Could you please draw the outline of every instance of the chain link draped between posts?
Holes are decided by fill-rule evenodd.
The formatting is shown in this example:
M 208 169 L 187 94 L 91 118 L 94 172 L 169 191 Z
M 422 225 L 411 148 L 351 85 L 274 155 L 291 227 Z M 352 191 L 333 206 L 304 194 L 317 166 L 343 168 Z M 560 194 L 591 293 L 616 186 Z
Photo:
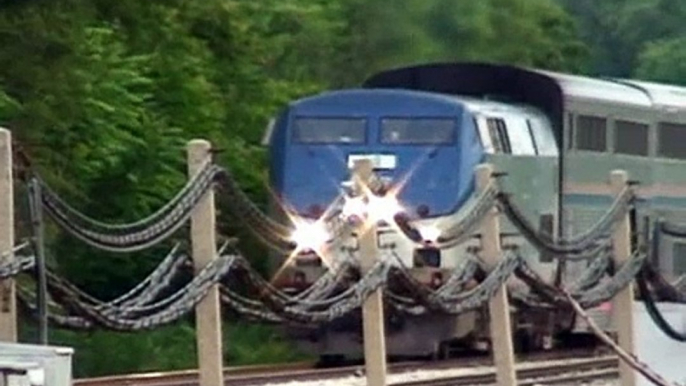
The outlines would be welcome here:
M 612 251 L 608 249 L 596 256 L 574 282 L 570 283 L 567 287 L 571 293 L 578 293 L 589 290 L 591 288 L 597 285 L 608 272 L 612 264 L 611 255 Z
M 557 242 L 553 241 L 549 235 L 536 231 L 534 227 L 519 208 L 515 205 L 509 195 L 503 194 L 499 195 L 499 206 L 507 217 L 530 243 L 538 249 L 569 260 L 586 260 L 608 246 L 610 242 L 608 235 L 614 225 L 625 216 L 634 200 L 633 190 L 627 187 L 615 199 L 608 211 L 592 226 L 587 231 L 569 238 L 563 238 Z
M 656 267 L 650 265 L 646 265 L 637 278 L 638 290 L 649 316 L 662 332 L 670 338 L 680 342 L 686 342 L 686 331 L 677 331 L 664 316 L 657 305 L 657 300 L 686 304 L 686 292 L 681 289 L 679 283 L 683 276 L 672 283 L 666 280 Z M 676 224 L 660 220 L 655 225 L 653 236 L 654 236 L 653 245 L 659 245 L 662 236 L 667 235 L 676 238 L 686 238 L 686 225 L 682 224 Z
M 624 217 L 635 200 L 634 190 L 627 186 L 616 198 L 610 207 L 597 222 L 582 233 L 555 242 L 549 235 L 539 232 L 514 203 L 509 194 L 499 191 L 495 182 L 491 182 L 489 186 L 471 200 L 472 204 L 462 210 L 463 214 L 456 214 L 458 220 L 443 231 L 432 246 L 441 249 L 452 248 L 462 243 L 472 236 L 478 229 L 479 223 L 493 206 L 497 205 L 506 216 L 532 245 L 540 250 L 568 260 L 589 260 L 610 245 L 609 234 L 614 224 Z M 419 232 L 406 217 L 396 216 L 396 223 L 404 236 L 418 245 L 425 246 L 421 236 Z
M 178 295 L 174 302 L 161 309 L 155 309 L 156 312 L 148 315 L 139 315 L 135 318 L 131 316 L 132 311 L 122 307 L 112 307 L 106 312 L 97 309 L 93 306 L 80 300 L 78 295 L 63 282 L 52 276 L 48 283 L 49 288 L 54 299 L 59 302 L 67 309 L 72 311 L 96 324 L 108 329 L 120 331 L 133 331 L 153 328 L 159 326 L 173 322 L 188 314 L 205 295 L 211 286 L 219 282 L 221 278 L 232 267 L 234 256 L 222 255 L 203 268 L 186 286 L 176 292 Z
M 23 272 L 28 271 L 34 267 L 35 263 L 35 256 L 31 255 L 32 256 L 24 256 L 16 257 L 13 261 L 1 264 L 0 267 L 0 280 L 9 278 L 14 277 Z
M 482 191 L 472 199 L 467 201 L 472 203 L 455 215 L 459 219 L 455 223 L 450 225 L 442 232 L 431 246 L 440 249 L 449 249 L 461 244 L 471 237 L 477 230 L 481 221 L 491 208 L 496 205 L 498 194 L 498 189 L 493 181 L 488 188 Z M 396 224 L 404 236 L 419 246 L 425 246 L 421 234 L 410 222 L 405 216 L 396 216 L 395 219 Z
M 686 342 L 686 331 L 680 332 L 670 325 L 670 324 L 659 309 L 648 287 L 647 273 L 642 271 L 637 280 L 640 295 L 645 305 L 647 312 L 655 324 L 670 338 L 680 342 Z
M 50 323 L 59 328 L 78 331 L 93 330 L 95 329 L 95 325 L 83 317 L 77 316 L 68 316 L 49 309 L 48 312 L 48 319 Z M 31 297 L 30 292 L 20 287 L 17 293 L 18 305 L 28 314 L 32 317 L 38 318 L 39 311 L 35 301 L 35 293 Z
M 595 335 L 618 355 L 620 359 L 644 376 L 652 383 L 661 386 L 680 386 L 678 385 L 673 385 L 668 382 L 658 374 L 653 371 L 644 363 L 639 360 L 635 354 L 625 351 L 610 337 L 598 327 L 591 317 L 586 313 L 581 305 L 574 299 L 572 295 L 562 289 L 562 294 L 567 300 L 573 309 L 589 326 Z
M 290 239 L 291 229 L 271 219 L 258 208 L 238 186 L 229 170 L 209 163 L 186 184 L 176 196 L 157 212 L 141 220 L 127 224 L 107 224 L 91 218 L 75 210 L 43 183 L 42 196 L 44 206 L 53 219 L 71 234 L 91 245 L 108 251 L 129 252 L 149 248 L 170 236 L 188 219 L 192 210 L 202 195 L 216 183 L 222 192 L 232 203 L 230 208 L 253 232 L 265 245 L 281 253 L 288 253 L 296 247 Z M 442 231 L 433 246 L 442 249 L 451 248 L 465 241 L 476 231 L 481 219 L 494 205 L 498 205 L 529 242 L 538 248 L 571 259 L 586 259 L 608 245 L 608 240 L 605 236 L 613 224 L 626 213 L 634 198 L 633 190 L 627 187 L 618 195 L 610 208 L 595 225 L 585 232 L 574 237 L 553 242 L 548 235 L 538 232 L 506 194 L 499 191 L 494 181 L 489 187 L 478 194 L 457 221 Z M 407 218 L 397 217 L 396 222 L 403 234 L 417 244 L 424 244 L 420 234 Z M 325 219 L 327 228 L 331 230 L 334 238 L 341 236 L 349 231 L 346 223 L 335 216 Z
M 206 192 L 212 187 L 214 180 L 221 169 L 217 165 L 208 164 L 186 185 L 176 197 L 156 213 L 143 220 L 129 224 L 105 224 L 96 221 L 77 211 L 67 204 L 46 185 L 42 182 L 42 204 L 50 217 L 71 235 L 96 248 L 108 251 L 121 253 L 139 251 L 149 248 L 165 240 L 175 232 L 189 219 L 193 209 Z
M 174 291 L 174 282 L 188 262 L 188 257 L 177 253 L 177 245 L 150 275 L 122 296 L 106 302 L 93 298 L 53 272 L 49 274 L 49 292 L 62 308 L 61 312 L 51 309 L 49 316 L 52 323 L 66 328 L 85 329 L 101 328 L 130 331 L 152 328 L 181 318 L 196 306 L 212 285 L 220 284 L 222 302 L 236 312 L 252 319 L 309 326 L 331 322 L 358 308 L 372 292 L 382 287 L 388 303 L 397 310 L 412 315 L 434 312 L 457 314 L 481 307 L 514 275 L 530 287 L 530 292 L 512 289 L 511 296 L 523 305 L 541 307 L 573 306 L 559 290 L 540 278 L 523 257 L 511 251 L 478 283 L 476 277 L 484 270 L 476 257 L 466 259 L 439 288 L 433 290 L 418 281 L 396 255 L 385 256 L 368 272 L 360 277 L 358 265 L 350 258 L 331 268 L 307 289 L 295 295 L 286 293 L 262 278 L 239 253 L 222 254 L 181 288 Z M 683 302 L 685 297 L 678 286 L 668 283 L 646 263 L 646 255 L 637 252 L 611 276 L 611 233 L 614 225 L 626 216 L 635 199 L 633 191 L 628 185 L 616 196 L 612 204 L 595 224 L 582 233 L 555 241 L 551 236 L 538 231 L 515 204 L 510 196 L 500 191 L 494 181 L 471 200 L 431 245 L 440 249 L 453 248 L 477 233 L 482 219 L 495 205 L 533 246 L 560 259 L 590 261 L 587 269 L 565 289 L 582 308 L 590 308 L 610 300 L 636 278 L 652 318 L 673 339 L 686 339 L 684 335 L 670 327 L 660 314 L 648 289 L 649 282 L 659 298 Z M 40 199 L 48 214 L 67 232 L 94 247 L 115 252 L 132 252 L 151 247 L 171 236 L 184 224 L 203 195 L 216 186 L 231 203 L 230 209 L 265 245 L 281 253 L 290 253 L 297 246 L 290 240 L 292 229 L 272 219 L 260 210 L 239 187 L 229 171 L 208 162 L 167 204 L 146 218 L 127 224 L 107 224 L 86 216 L 69 205 L 43 182 Z M 323 220 L 334 241 L 350 233 L 350 225 L 336 214 L 326 213 Z M 0 266 L 0 279 L 17 275 L 34 265 L 34 257 L 28 256 Z M 426 246 L 418 230 L 407 218 L 396 216 L 396 226 L 416 245 Z M 659 231 L 670 236 L 686 237 L 686 227 L 662 222 Z M 37 309 L 27 291 L 19 291 L 20 304 L 29 312 L 35 313 Z M 240 276 L 253 294 L 244 294 L 246 288 L 236 289 L 236 281 L 226 279 Z M 474 288 L 466 289 L 469 282 L 477 283 Z
M 0 280 L 13 277 L 34 267 L 35 263 L 35 256 L 31 255 L 27 256 L 15 256 L 13 260 L 7 261 L 7 258 L 27 248 L 31 243 L 25 242 L 15 247 L 10 251 L 0 254 Z
M 80 212 L 67 203 L 40 179 L 42 204 L 52 219 L 71 235 L 96 248 L 112 252 L 132 252 L 147 249 L 163 241 L 169 237 L 188 221 L 193 210 L 201 197 L 216 184 L 232 204 L 231 209 L 265 244 L 280 252 L 290 252 L 295 246 L 290 240 L 291 229 L 271 219 L 258 208 L 238 186 L 229 171 L 216 165 L 209 163 L 179 191 L 176 196 L 155 213 L 139 221 L 123 224 L 108 224 L 94 219 Z
M 399 309 L 410 314 L 417 315 L 423 314 L 429 311 L 437 311 L 448 314 L 458 314 L 477 309 L 487 303 L 501 286 L 504 285 L 512 274 L 521 263 L 520 257 L 512 253 L 508 253 L 486 277 L 484 280 L 475 287 L 469 290 L 456 293 L 450 293 L 447 289 L 446 292 L 431 294 L 422 298 L 423 304 L 415 306 L 408 306 L 401 304 L 395 304 Z M 403 279 L 407 283 L 411 286 L 417 286 L 416 282 L 409 278 L 409 273 L 406 269 L 402 269 L 397 272 Z

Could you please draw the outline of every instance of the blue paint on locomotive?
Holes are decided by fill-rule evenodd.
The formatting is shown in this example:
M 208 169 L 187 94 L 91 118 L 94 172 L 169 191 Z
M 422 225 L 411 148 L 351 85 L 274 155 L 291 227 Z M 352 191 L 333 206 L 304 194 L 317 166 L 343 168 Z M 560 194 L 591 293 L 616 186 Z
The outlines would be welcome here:
M 370 89 L 360 90 L 356 89 L 330 92 L 292 102 L 280 115 L 275 124 L 270 147 L 270 169 L 271 183 L 277 195 L 293 210 L 303 215 L 311 215 L 314 207 L 326 208 L 340 192 L 341 182 L 349 178 L 347 161 L 349 155 L 362 154 L 395 155 L 396 167 L 376 170 L 377 174 L 396 183 L 409 175 L 407 182 L 398 195 L 399 200 L 411 215 L 415 215 L 418 207 L 422 205 L 429 207 L 428 217 L 443 215 L 457 210 L 474 190 L 474 167 L 484 159 L 484 151 L 479 140 L 472 115 L 457 98 L 434 93 L 400 90 Z M 327 130 L 340 134 L 345 139 L 329 137 Z M 400 140 L 398 136 L 404 136 L 410 140 Z M 427 137 L 435 134 L 437 139 Z M 389 143 L 397 140 L 403 143 Z

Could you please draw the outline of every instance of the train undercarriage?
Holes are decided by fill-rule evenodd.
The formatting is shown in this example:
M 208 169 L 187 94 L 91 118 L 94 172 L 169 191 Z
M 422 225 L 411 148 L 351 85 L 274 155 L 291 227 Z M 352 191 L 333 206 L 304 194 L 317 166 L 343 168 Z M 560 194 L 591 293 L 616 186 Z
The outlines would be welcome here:
M 388 357 L 392 359 L 424 358 L 445 359 L 465 353 L 473 354 L 486 353 L 491 349 L 487 307 L 457 315 L 451 315 L 434 313 L 425 315 L 410 315 L 401 313 L 387 306 L 385 310 L 385 342 Z M 596 339 L 583 331 L 573 331 L 573 314 L 551 310 L 517 309 L 514 305 L 511 309 L 511 326 L 514 351 L 523 353 L 550 350 L 560 347 L 579 346 L 587 347 L 596 345 Z M 332 365 L 343 361 L 363 358 L 363 339 L 361 310 L 358 310 L 332 322 L 315 328 L 305 328 L 285 327 L 285 332 L 297 345 L 303 351 L 318 354 L 322 363 Z

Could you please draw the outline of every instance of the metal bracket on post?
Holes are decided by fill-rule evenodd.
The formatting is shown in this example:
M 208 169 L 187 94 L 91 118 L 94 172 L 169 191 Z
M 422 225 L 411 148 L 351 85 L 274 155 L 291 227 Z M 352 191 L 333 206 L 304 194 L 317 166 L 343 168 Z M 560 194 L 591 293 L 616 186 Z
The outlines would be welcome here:
M 517 382 L 514 364 L 514 357 L 510 319 L 510 310 L 506 286 L 504 283 L 489 301 L 490 327 L 490 332 L 498 385 L 503 386 L 516 386 Z M 497 208 L 492 208 L 481 222 L 481 230 L 482 255 L 485 262 L 492 267 L 498 264 L 502 253 L 500 242 L 500 228 Z M 493 179 L 492 166 L 488 164 L 481 164 L 476 169 L 476 181 L 478 189 L 486 190 Z
M 199 369 L 199 386 L 212 386 L 223 385 L 223 359 L 221 313 L 219 298 L 219 288 L 214 284 L 196 307 L 196 333 Z M 215 213 L 214 192 L 210 189 L 201 199 L 193 210 L 191 217 L 191 229 L 192 255 L 196 274 L 216 257 Z M 211 159 L 211 146 L 208 141 L 195 139 L 189 142 L 187 149 L 188 153 L 188 169 L 189 179 L 202 170 Z
M 14 247 L 14 227 L 13 178 L 12 149 L 11 132 L 0 127 L 0 253 L 10 252 L 5 263 L 15 259 L 11 252 Z M 12 277 L 4 280 L 0 280 L 0 341 L 13 342 L 17 342 L 17 331 L 15 285 Z
M 633 311 L 634 293 L 633 284 L 629 283 L 626 287 L 619 292 L 613 299 L 613 321 L 618 337 L 618 343 L 621 348 L 627 352 L 634 353 L 634 330 Z M 619 268 L 622 264 L 627 262 L 631 257 L 631 238 L 630 215 L 628 211 L 623 219 L 619 222 L 613 231 L 613 259 L 616 267 Z M 610 180 L 613 195 L 617 195 L 621 193 L 627 185 L 628 181 L 628 176 L 626 172 L 621 170 L 611 171 Z M 637 382 L 636 372 L 627 364 L 621 360 L 619 364 L 620 376 L 620 384 L 623 386 L 636 386 Z
M 363 305 L 363 318 L 364 352 L 366 367 L 367 386 L 386 386 L 386 360 L 383 297 L 382 289 L 378 288 L 365 301 Z M 360 264 L 363 275 L 370 271 L 377 261 L 378 252 L 377 239 L 377 223 L 372 223 L 365 229 L 361 229 L 359 236 L 359 242 Z M 360 160 L 354 162 L 353 171 L 353 179 L 357 193 L 363 193 L 368 183 L 373 178 L 373 170 L 370 160 Z

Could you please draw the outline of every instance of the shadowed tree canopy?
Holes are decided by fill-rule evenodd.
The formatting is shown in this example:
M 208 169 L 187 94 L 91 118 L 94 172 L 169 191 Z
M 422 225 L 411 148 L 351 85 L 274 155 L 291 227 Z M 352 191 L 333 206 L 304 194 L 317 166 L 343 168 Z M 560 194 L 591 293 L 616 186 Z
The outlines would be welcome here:
M 609 76 L 631 77 L 684 84 L 686 77 L 683 66 L 684 50 L 683 37 L 686 33 L 686 2 L 679 0 L 610 0 L 603 1 L 582 0 L 559 0 L 578 20 L 581 36 L 591 49 L 591 59 L 587 72 Z

